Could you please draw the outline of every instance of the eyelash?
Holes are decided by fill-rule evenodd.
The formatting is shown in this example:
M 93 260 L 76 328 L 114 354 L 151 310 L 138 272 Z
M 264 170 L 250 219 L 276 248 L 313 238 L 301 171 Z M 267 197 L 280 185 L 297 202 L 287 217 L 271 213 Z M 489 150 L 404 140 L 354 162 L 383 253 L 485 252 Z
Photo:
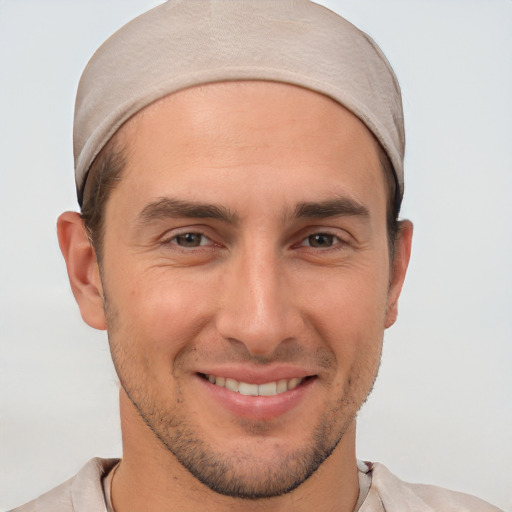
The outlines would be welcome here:
M 162 241 L 162 245 L 168 245 L 170 244 L 178 246 L 181 249 L 194 249 L 207 246 L 216 245 L 208 236 L 203 233 L 199 231 L 186 231 L 181 233 L 175 234 L 171 237 L 167 238 Z M 185 245 L 181 245 L 177 242 L 180 237 L 195 236 L 201 237 L 198 245 L 193 245 L 189 246 Z M 202 243 L 206 241 L 211 243 Z
M 317 231 L 311 232 L 301 239 L 299 243 L 292 245 L 292 248 L 298 248 L 303 247 L 307 249 L 319 250 L 321 251 L 336 250 L 344 247 L 349 243 L 337 235 L 325 230 Z M 183 231 L 185 232 L 175 234 L 171 237 L 167 238 L 162 241 L 162 245 L 174 245 L 183 250 L 187 250 L 203 248 L 203 249 L 218 245 L 209 237 L 200 231 Z M 180 245 L 177 241 L 181 238 L 188 237 L 190 236 L 195 237 L 200 237 L 198 245 Z M 315 246 L 311 244 L 312 240 L 315 237 L 319 238 L 322 237 L 327 238 L 329 243 L 326 247 Z M 193 244 L 193 240 L 190 241 Z
M 300 247 L 306 247 L 315 249 L 326 250 L 340 248 L 337 246 L 343 246 L 347 244 L 347 242 L 336 235 L 327 231 L 318 231 L 320 232 L 315 232 L 308 235 L 297 245 Z M 327 247 L 316 247 L 313 245 L 311 245 L 311 239 L 315 238 L 319 239 L 321 237 L 329 239 L 330 243 Z M 309 241 L 308 245 L 304 244 Z

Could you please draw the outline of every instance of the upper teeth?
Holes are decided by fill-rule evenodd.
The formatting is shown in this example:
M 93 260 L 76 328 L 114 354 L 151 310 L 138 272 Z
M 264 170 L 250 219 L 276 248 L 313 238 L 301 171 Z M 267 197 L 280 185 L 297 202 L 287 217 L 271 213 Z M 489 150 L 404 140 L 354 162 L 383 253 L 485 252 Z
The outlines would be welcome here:
M 224 387 L 230 391 L 238 392 L 243 395 L 252 396 L 271 396 L 291 390 L 297 387 L 303 380 L 302 378 L 281 379 L 281 380 L 269 382 L 261 384 L 252 384 L 244 382 L 240 382 L 234 379 L 214 376 L 215 375 L 206 375 L 209 382 L 218 386 Z

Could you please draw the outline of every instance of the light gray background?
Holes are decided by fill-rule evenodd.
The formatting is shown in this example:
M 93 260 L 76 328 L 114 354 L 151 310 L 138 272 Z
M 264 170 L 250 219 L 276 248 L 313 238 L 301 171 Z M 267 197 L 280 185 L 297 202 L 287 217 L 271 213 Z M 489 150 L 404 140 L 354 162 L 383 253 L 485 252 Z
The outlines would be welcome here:
M 397 325 L 387 332 L 381 374 L 372 397 L 359 416 L 358 457 L 382 462 L 404 479 L 438 484 L 478 495 L 512 512 L 512 411 L 512 220 L 512 1 L 504 0 L 332 0 L 323 2 L 374 36 L 397 71 L 403 89 L 408 141 L 406 163 L 406 197 L 403 214 L 415 222 L 414 250 Z M 73 474 L 89 457 L 120 455 L 116 378 L 111 366 L 105 334 L 84 326 L 74 303 L 56 242 L 55 219 L 62 210 L 75 209 L 71 136 L 74 95 L 80 72 L 98 45 L 118 27 L 160 1 L 138 0 L 98 1 L 0 0 L 0 508 L 7 509 L 35 496 Z

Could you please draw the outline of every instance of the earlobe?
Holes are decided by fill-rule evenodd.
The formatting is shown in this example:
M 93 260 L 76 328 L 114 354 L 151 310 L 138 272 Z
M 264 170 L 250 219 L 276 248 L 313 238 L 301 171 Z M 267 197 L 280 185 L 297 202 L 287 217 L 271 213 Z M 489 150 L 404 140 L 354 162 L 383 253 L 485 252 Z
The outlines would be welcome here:
M 83 320 L 92 327 L 103 330 L 107 328 L 103 304 L 103 293 L 98 265 L 95 251 L 91 243 L 82 219 L 77 212 L 65 212 L 58 218 L 57 231 L 60 248 L 65 260 L 71 288 L 80 310 Z
M 395 247 L 395 253 L 392 266 L 392 272 L 388 295 L 388 302 L 386 311 L 385 328 L 391 327 L 396 321 L 398 313 L 398 301 L 401 292 L 410 258 L 413 230 L 413 226 L 410 221 L 406 220 L 400 222 L 400 228 Z

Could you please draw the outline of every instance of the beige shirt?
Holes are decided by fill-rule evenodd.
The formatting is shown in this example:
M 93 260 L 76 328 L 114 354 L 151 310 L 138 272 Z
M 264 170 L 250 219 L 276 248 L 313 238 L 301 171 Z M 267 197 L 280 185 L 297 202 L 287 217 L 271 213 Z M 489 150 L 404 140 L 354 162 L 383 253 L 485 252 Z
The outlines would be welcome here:
M 360 497 L 355 510 L 359 512 L 504 512 L 499 509 L 475 497 L 430 485 L 412 484 L 401 481 L 380 463 L 358 462 L 360 489 Z M 108 503 L 110 482 L 108 477 L 119 459 L 107 459 L 93 458 L 74 477 L 29 503 L 15 509 L 10 512 L 106 512 L 110 510 Z M 108 493 L 104 492 L 104 482 Z

